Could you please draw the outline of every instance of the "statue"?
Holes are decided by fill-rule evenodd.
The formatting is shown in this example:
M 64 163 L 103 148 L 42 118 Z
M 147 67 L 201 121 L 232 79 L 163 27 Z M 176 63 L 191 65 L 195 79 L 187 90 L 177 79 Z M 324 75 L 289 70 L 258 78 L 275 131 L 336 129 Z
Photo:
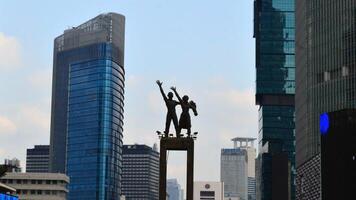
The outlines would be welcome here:
M 182 99 L 174 87 L 171 87 L 171 88 L 175 94 L 179 101 L 173 100 L 173 96 L 174 96 L 172 92 L 168 92 L 167 97 L 163 90 L 162 85 L 163 83 L 157 79 L 156 83 L 159 85 L 160 91 L 165 102 L 167 109 L 166 121 L 165 125 L 165 129 L 164 131 L 165 137 L 169 137 L 169 131 L 172 120 L 176 131 L 176 136 L 178 139 L 181 135 L 181 130 L 183 129 L 187 129 L 187 134 L 189 138 L 191 134 L 191 118 L 189 113 L 190 109 L 192 109 L 194 113 L 195 117 L 196 116 L 198 115 L 195 102 L 191 101 L 189 101 L 189 97 L 185 94 Z M 178 105 L 181 105 L 182 111 L 181 115 L 180 116 L 179 123 L 178 121 L 175 107 Z M 156 132 L 160 134 L 159 130 Z
M 178 121 L 175 107 L 180 103 L 174 100 L 173 101 L 173 96 L 174 96 L 172 92 L 169 92 L 167 96 L 165 94 L 163 90 L 162 85 L 163 83 L 158 80 L 156 82 L 158 85 L 160 89 L 160 91 L 165 102 L 167 109 L 167 111 L 165 129 L 164 134 L 165 132 L 165 137 L 169 137 L 168 136 L 171 122 L 172 120 L 176 131 L 176 134 L 178 138 L 180 135 L 178 129 Z M 168 95 L 168 99 L 167 97 Z
M 181 129 L 187 129 L 187 134 L 189 138 L 191 134 L 191 118 L 189 113 L 190 109 L 192 109 L 195 116 L 199 115 L 198 114 L 196 109 L 196 105 L 194 101 L 189 101 L 189 97 L 186 95 L 183 96 L 183 98 L 180 97 L 175 87 L 171 87 L 171 88 L 175 94 L 178 99 L 182 109 L 182 112 L 179 121 L 178 135 L 180 135 Z

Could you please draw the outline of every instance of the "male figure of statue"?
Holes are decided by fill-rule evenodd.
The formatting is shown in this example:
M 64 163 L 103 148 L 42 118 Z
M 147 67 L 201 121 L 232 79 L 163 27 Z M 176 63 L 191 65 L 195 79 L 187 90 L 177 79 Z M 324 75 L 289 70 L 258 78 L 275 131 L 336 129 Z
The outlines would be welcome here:
M 176 136 L 179 137 L 180 137 L 180 135 L 178 129 L 178 121 L 175 107 L 179 104 L 179 102 L 174 100 L 173 101 L 173 96 L 174 96 L 172 92 L 169 92 L 166 96 L 163 90 L 161 81 L 157 80 L 156 83 L 158 84 L 159 88 L 164 100 L 167 107 L 167 114 L 166 119 L 165 130 L 164 132 L 166 137 L 168 137 L 171 122 L 172 120 L 176 131 Z M 168 95 L 168 99 L 167 97 Z

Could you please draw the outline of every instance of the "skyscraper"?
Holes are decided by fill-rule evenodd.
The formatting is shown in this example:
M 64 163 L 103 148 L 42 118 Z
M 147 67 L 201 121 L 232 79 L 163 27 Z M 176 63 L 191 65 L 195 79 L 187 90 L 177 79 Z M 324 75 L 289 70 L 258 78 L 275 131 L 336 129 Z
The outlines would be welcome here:
M 54 58 L 52 98 L 51 136 L 50 153 L 50 166 L 51 172 L 65 172 L 70 178 L 68 200 L 84 199 L 89 200 L 114 200 L 119 199 L 122 161 L 122 147 L 124 84 L 124 42 L 125 20 L 124 16 L 114 13 L 107 13 L 98 16 L 78 26 L 67 30 L 54 40 Z
M 233 148 L 229 149 L 221 149 L 220 174 L 220 181 L 224 183 L 224 196 L 227 198 L 231 197 L 232 198 L 238 198 L 242 200 L 248 200 L 248 160 L 247 153 L 246 149 L 238 148 Z
M 285 199 L 289 198 L 294 199 L 295 193 L 294 176 L 295 178 L 295 109 L 294 105 L 295 83 L 295 46 L 294 41 L 295 35 L 294 0 L 255 0 L 254 7 L 254 36 L 256 39 L 256 104 L 259 105 L 259 149 L 263 149 L 266 151 L 259 151 L 259 155 L 257 160 L 260 177 L 257 178 L 257 200 L 264 200 L 271 199 L 273 195 L 272 179 L 279 174 L 272 174 L 272 160 L 280 161 L 278 158 L 283 154 L 287 155 L 288 161 L 285 165 L 290 165 L 290 177 L 285 177 L 285 180 L 289 180 L 289 187 L 285 188 L 288 190 L 285 194 L 291 197 L 281 197 Z M 277 155 L 276 159 L 272 158 Z
M 159 153 L 155 149 L 145 145 L 123 145 L 123 157 L 122 180 L 122 193 L 127 200 L 143 199 L 152 200 L 158 200 L 159 196 Z
M 49 145 L 35 145 L 34 148 L 28 149 L 27 148 L 26 163 L 26 172 L 29 173 L 48 173 L 49 169 Z
M 181 193 L 181 187 L 177 180 L 178 179 L 168 179 L 167 182 L 167 192 L 169 196 L 168 200 L 181 200 L 182 196 L 181 198 L 182 191 Z
M 238 148 L 246 150 L 247 154 L 247 174 L 248 182 L 247 180 L 248 186 L 248 200 L 255 200 L 256 198 L 256 185 L 255 168 L 256 150 L 254 146 L 254 141 L 257 139 L 253 138 L 236 137 L 231 140 L 234 142 L 234 148 Z
M 319 118 L 322 113 L 337 111 L 345 109 L 356 108 L 356 75 L 356 45 L 355 41 L 356 35 L 356 2 L 353 0 L 333 1 L 329 0 L 316 0 L 312 1 L 300 0 L 296 0 L 296 55 L 297 77 L 296 81 L 297 85 L 296 92 L 296 153 L 297 175 L 297 199 L 321 199 L 321 193 L 320 188 L 321 180 L 321 173 L 320 165 L 321 161 L 320 148 L 321 144 L 319 126 Z

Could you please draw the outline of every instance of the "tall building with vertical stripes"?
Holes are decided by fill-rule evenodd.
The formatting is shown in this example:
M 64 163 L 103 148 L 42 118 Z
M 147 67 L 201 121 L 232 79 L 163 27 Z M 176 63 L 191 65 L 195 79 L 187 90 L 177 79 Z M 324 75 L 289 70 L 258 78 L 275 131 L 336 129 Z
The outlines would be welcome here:
M 51 134 L 50 143 L 50 171 L 65 173 L 70 177 L 68 200 L 118 200 L 120 195 L 120 185 L 122 173 L 122 154 L 124 91 L 124 82 L 125 78 L 124 59 L 125 17 L 115 13 L 106 13 L 98 16 L 78 26 L 67 30 L 55 39 L 54 44 L 52 99 Z
M 254 0 L 254 36 L 256 40 L 256 103 L 259 107 L 259 135 L 258 139 L 259 147 L 259 154 L 257 160 L 257 200 L 274 200 L 281 199 L 286 200 L 295 198 L 295 124 L 295 103 L 294 99 L 295 87 L 295 0 Z M 286 172 L 285 177 L 281 177 L 278 171 L 273 171 L 273 163 L 278 163 L 284 165 Z M 276 186 L 278 181 L 287 187 L 279 190 L 273 186 Z M 285 156 L 287 160 L 281 158 Z
M 296 78 L 296 151 L 297 183 L 297 199 L 325 199 L 322 196 L 321 179 L 322 175 L 321 164 L 323 160 L 321 153 L 321 133 L 319 127 L 320 118 L 321 114 L 343 110 L 356 108 L 356 0 L 344 0 L 340 1 L 328 0 L 296 0 Z

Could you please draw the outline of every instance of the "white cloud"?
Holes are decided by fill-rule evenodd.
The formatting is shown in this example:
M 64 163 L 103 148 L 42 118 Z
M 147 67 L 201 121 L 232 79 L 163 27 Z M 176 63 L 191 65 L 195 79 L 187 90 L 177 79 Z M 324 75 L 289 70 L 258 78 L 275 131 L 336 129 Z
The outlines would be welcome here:
M 2 149 L 0 149 L 0 157 L 5 157 L 5 151 Z
M 26 124 L 30 127 L 37 127 L 37 129 L 41 130 L 47 134 L 48 134 L 49 129 L 50 125 L 50 113 L 45 111 L 39 107 L 37 106 L 22 106 L 20 114 L 21 112 L 22 120 L 20 121 L 26 121 Z
M 129 89 L 130 87 L 131 89 L 136 87 L 140 85 L 144 80 L 144 78 L 140 76 L 133 75 L 129 75 L 126 79 L 126 85 Z
M 16 127 L 16 129 L 12 128 L 12 134 L 8 134 L 3 137 L 1 137 L 4 130 L 1 125 L 2 118 L 0 118 L 0 161 L 5 158 L 10 157 L 15 157 L 21 160 L 21 166 L 24 167 L 26 163 L 26 148 L 34 147 L 32 145 L 45 144 L 49 144 L 50 116 L 50 108 L 46 103 L 38 104 L 25 104 L 18 104 L 14 106 L 9 106 L 5 113 L 11 120 L 12 127 Z M 5 122 L 9 122 L 6 119 Z
M 12 134 L 16 132 L 17 128 L 14 122 L 13 122 L 9 119 L 3 116 L 0 116 L 0 136 L 4 134 Z
M 5 34 L 0 32 L 0 70 L 11 70 L 19 67 L 22 65 L 21 50 L 22 47 L 18 41 L 15 37 L 5 35 Z
M 42 70 L 29 75 L 27 78 L 30 84 L 34 87 L 39 88 L 41 89 L 46 88 L 50 89 L 52 85 L 52 70 Z

